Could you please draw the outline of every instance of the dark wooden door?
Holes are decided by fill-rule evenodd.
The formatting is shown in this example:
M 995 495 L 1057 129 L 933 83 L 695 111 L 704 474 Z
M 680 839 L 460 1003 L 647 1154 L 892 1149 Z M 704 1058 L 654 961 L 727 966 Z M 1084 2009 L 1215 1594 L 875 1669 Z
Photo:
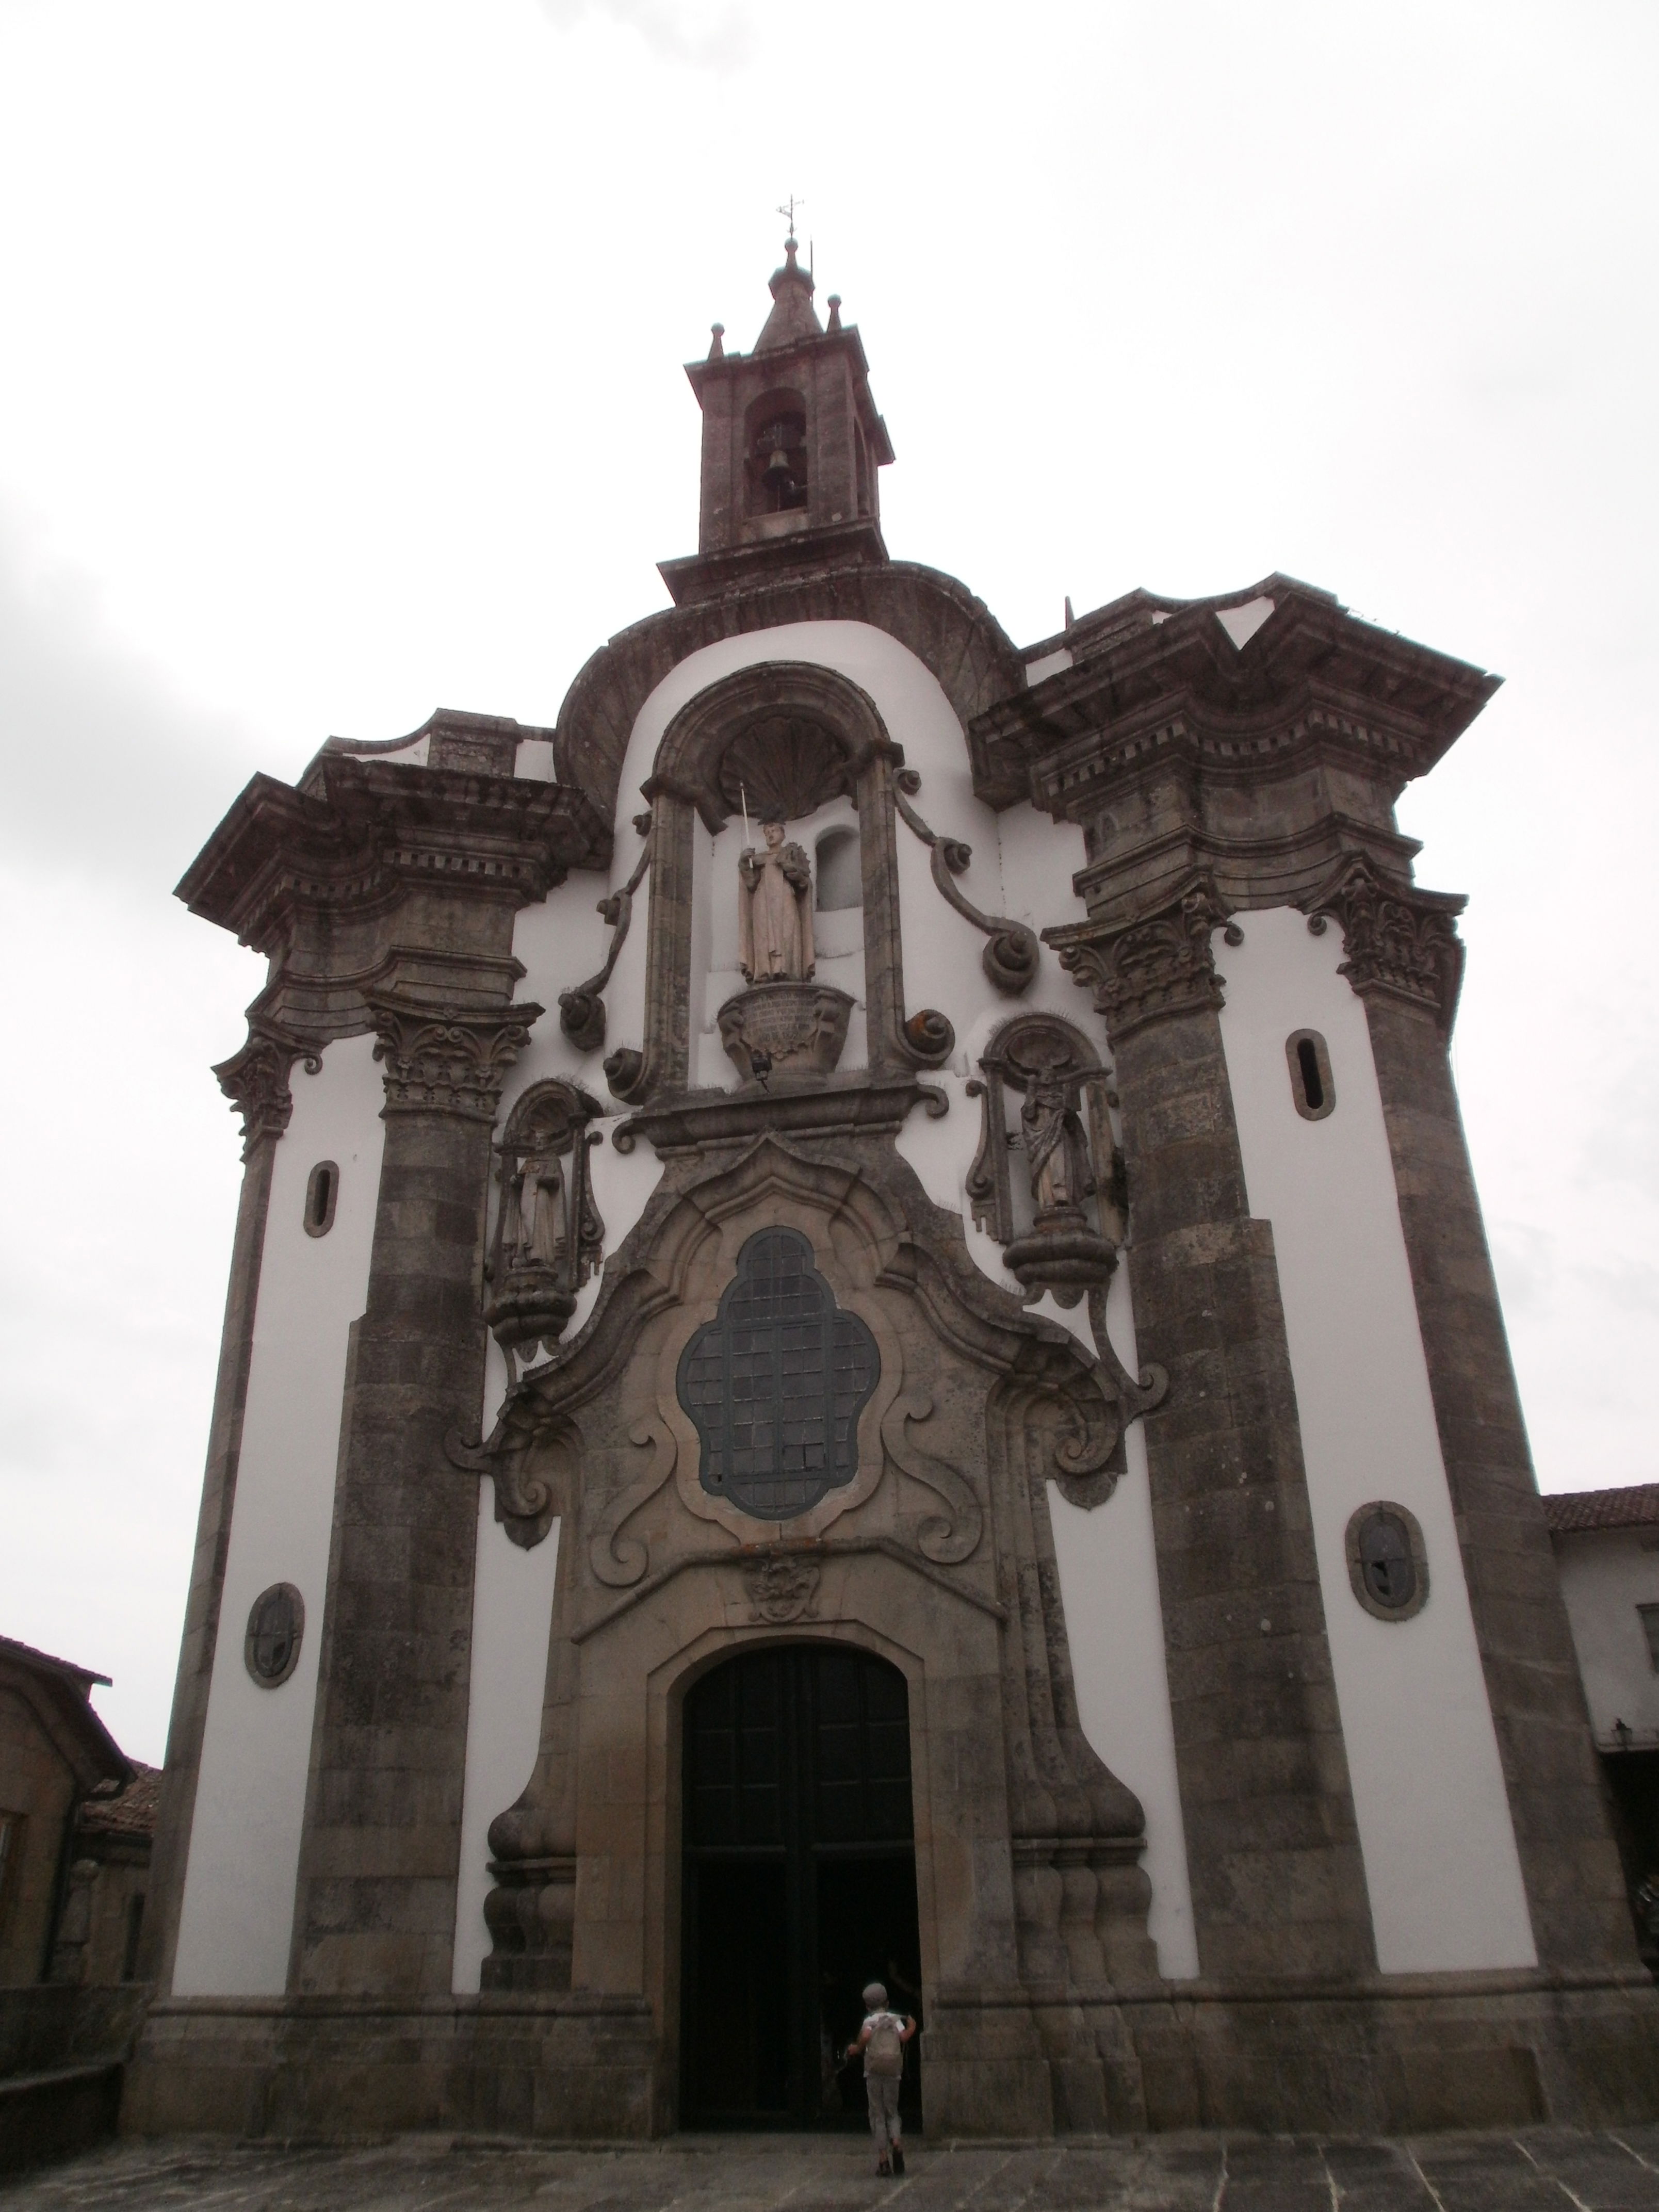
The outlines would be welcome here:
M 682 2075 L 682 2124 L 690 2126 L 863 2124 L 862 2070 L 839 2059 L 862 2018 L 861 1990 L 872 1979 L 885 1982 L 894 2008 L 922 2017 L 914 1853 L 907 1683 L 894 1667 L 845 1646 L 795 1645 L 745 1652 L 702 1678 L 684 1707 Z M 908 2052 L 904 2103 L 915 2111 L 919 2078 L 914 2043 Z

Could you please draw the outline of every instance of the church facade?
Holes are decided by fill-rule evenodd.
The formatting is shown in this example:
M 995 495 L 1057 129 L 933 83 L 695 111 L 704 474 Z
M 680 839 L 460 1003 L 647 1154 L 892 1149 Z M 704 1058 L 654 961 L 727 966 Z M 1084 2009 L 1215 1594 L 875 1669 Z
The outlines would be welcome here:
M 614 2138 L 694 2125 L 830 2124 L 862 2109 L 841 2052 L 872 1977 L 921 2021 L 905 2098 L 941 2136 L 1212 2125 L 1374 2128 L 1621 2117 L 1659 2109 L 1654 1990 L 1638 1958 L 1449 1078 L 1462 900 L 1418 888 L 1393 804 L 1472 721 L 1496 681 L 1284 576 L 1196 603 L 1134 592 L 1022 650 L 960 583 L 887 555 L 878 473 L 893 457 L 857 329 L 821 319 L 791 240 L 757 346 L 690 366 L 703 420 L 700 550 L 662 567 L 672 601 L 592 655 L 549 730 L 454 712 L 385 745 L 329 742 L 295 787 L 256 776 L 186 875 L 179 896 L 270 959 L 243 1048 L 216 1072 L 244 1118 L 246 1172 L 145 1937 L 156 1996 L 127 2087 L 127 2126 L 325 2134 L 390 2125 Z

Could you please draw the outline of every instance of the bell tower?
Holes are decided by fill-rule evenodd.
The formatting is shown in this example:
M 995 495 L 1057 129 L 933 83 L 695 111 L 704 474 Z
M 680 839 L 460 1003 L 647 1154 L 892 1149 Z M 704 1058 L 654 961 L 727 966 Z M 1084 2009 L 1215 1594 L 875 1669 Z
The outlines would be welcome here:
M 786 240 L 784 264 L 770 277 L 773 307 L 749 356 L 725 352 L 722 325 L 714 324 L 708 357 L 686 366 L 703 418 L 698 553 L 659 565 L 677 605 L 716 596 L 752 579 L 810 564 L 884 564 L 888 557 L 880 532 L 878 472 L 895 454 L 871 392 L 865 352 L 856 327 L 842 326 L 839 296 L 830 295 L 827 329 L 815 312 L 813 275 L 799 267 L 797 239 Z

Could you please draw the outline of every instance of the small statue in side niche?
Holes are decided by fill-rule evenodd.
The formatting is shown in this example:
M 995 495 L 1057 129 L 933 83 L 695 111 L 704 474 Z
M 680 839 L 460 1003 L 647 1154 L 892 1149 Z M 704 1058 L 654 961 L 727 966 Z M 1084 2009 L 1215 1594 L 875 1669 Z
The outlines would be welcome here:
M 769 821 L 762 824 L 764 850 L 747 846 L 739 857 L 739 965 L 750 983 L 811 979 L 815 970 L 811 865 L 804 848 L 785 839 L 785 823 Z
M 510 1265 L 514 1267 L 538 1267 L 557 1271 L 562 1264 L 566 1238 L 564 1177 L 558 1157 L 550 1152 L 532 1152 L 524 1156 L 514 1180 L 517 1212 L 516 1234 L 512 1245 Z
M 1030 1077 L 1021 1114 L 1022 1139 L 1027 1158 L 1031 1194 L 1040 1214 L 1063 1208 L 1078 1209 L 1095 1187 L 1089 1167 L 1087 1143 L 1073 1101 L 1072 1083 L 1064 1077 L 1038 1073 Z

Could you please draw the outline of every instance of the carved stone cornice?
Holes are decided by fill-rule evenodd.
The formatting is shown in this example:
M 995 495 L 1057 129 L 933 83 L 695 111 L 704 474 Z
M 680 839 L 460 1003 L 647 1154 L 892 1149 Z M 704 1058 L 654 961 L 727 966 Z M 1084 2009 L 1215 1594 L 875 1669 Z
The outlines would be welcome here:
M 1478 713 L 1498 686 L 1497 678 L 1358 618 L 1329 593 L 1278 574 L 1225 597 L 1180 603 L 1139 592 L 1085 617 L 1052 642 L 1064 664 L 1039 681 L 990 705 L 969 727 L 975 755 L 1023 757 L 1033 799 L 1058 815 L 1086 810 L 1158 764 L 1181 758 L 1203 775 L 1232 780 L 1282 774 L 1288 757 L 1321 749 L 1339 750 L 1394 789 L 1429 769 Z M 1272 611 L 1238 647 L 1220 617 L 1239 605 L 1267 600 Z
M 1350 855 L 1306 907 L 1310 933 L 1322 934 L 1328 917 L 1335 919 L 1343 931 L 1346 957 L 1338 969 L 1360 996 L 1382 994 L 1431 1011 L 1444 1034 L 1452 1027 L 1463 972 L 1464 948 L 1454 924 L 1468 902 L 1463 896 L 1428 892 L 1383 876 L 1367 855 Z
M 297 790 L 262 774 L 252 779 L 185 876 L 175 892 L 192 911 L 234 932 L 242 941 L 270 957 L 283 951 L 309 915 L 325 915 L 332 924 L 392 907 L 411 894 L 423 893 L 517 905 L 540 899 L 574 866 L 600 867 L 609 860 L 611 833 L 580 790 L 538 780 L 324 752 Z
M 282 1136 L 291 1116 L 293 1104 L 289 1077 L 295 1060 L 302 1058 L 307 1072 L 314 1075 L 321 1069 L 321 1057 L 304 1042 L 274 1023 L 251 1018 L 249 1037 L 240 1051 L 212 1067 L 221 1089 L 242 1115 L 243 1159 L 246 1160 L 262 1138 Z
M 385 1064 L 386 1112 L 441 1112 L 494 1125 L 506 1076 L 544 1008 L 530 1002 L 490 1009 L 435 1006 L 390 994 L 375 994 L 368 1000 L 368 1012 L 378 1037 L 374 1056 Z
M 637 1112 L 618 1127 L 611 1140 L 616 1150 L 626 1155 L 643 1138 L 660 1158 L 720 1146 L 750 1144 L 765 1135 L 802 1137 L 896 1132 L 919 1103 L 933 1120 L 944 1116 L 947 1103 L 944 1093 L 909 1072 L 883 1076 L 860 1073 L 768 1091 L 695 1091 Z
M 1215 969 L 1211 933 L 1224 922 L 1226 943 L 1241 944 L 1243 937 L 1210 878 L 1195 875 L 1167 903 L 1119 924 L 1094 921 L 1047 930 L 1043 939 L 1055 947 L 1062 967 L 1080 984 L 1091 988 L 1097 1010 L 1104 1017 L 1113 1045 L 1151 1021 L 1201 1010 L 1218 1010 L 1223 1003 L 1222 978 Z

